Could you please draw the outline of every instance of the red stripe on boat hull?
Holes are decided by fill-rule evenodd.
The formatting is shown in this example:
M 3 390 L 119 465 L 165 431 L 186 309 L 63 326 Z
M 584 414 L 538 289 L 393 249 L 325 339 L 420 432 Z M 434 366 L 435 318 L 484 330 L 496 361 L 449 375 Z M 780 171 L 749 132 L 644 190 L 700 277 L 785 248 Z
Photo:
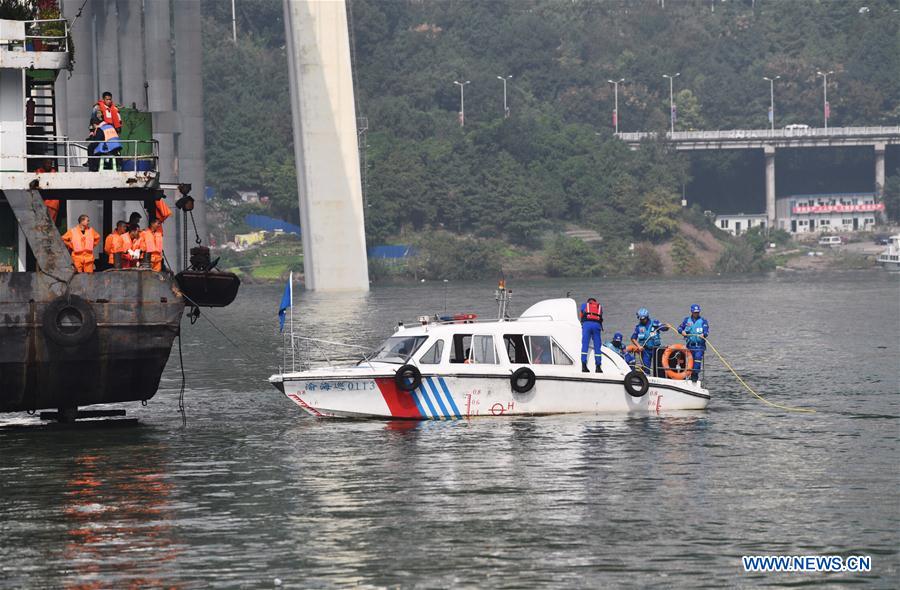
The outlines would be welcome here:
M 421 419 L 422 417 L 414 400 L 409 392 L 403 391 L 398 389 L 393 378 L 376 378 L 375 381 L 392 416 L 399 418 L 410 418 Z

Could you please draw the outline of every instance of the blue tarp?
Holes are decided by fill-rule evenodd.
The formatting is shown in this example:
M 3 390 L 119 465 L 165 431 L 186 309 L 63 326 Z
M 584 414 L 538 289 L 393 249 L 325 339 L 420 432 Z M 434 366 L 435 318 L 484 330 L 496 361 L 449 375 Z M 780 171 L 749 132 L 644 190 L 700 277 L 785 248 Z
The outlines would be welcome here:
M 267 231 L 274 231 L 278 229 L 282 230 L 286 233 L 292 233 L 297 235 L 301 235 L 301 227 L 282 220 L 261 215 L 251 214 L 245 217 L 245 222 L 250 226 L 256 229 Z
M 400 259 L 405 258 L 414 254 L 414 251 L 410 245 L 383 245 L 369 248 L 368 255 L 370 258 L 381 259 Z

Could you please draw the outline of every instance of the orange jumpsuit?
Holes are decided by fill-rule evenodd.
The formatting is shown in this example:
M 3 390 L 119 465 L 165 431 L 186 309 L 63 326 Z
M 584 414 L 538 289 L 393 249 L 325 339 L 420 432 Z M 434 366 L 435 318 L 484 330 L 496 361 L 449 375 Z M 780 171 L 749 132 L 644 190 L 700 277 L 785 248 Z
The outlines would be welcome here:
M 94 257 L 93 248 L 97 246 L 100 242 L 100 236 L 94 229 L 89 227 L 83 232 L 80 226 L 75 226 L 67 231 L 62 237 L 63 241 L 71 253 L 73 263 L 77 272 L 94 273 Z
M 149 229 L 147 229 L 141 232 L 141 250 L 145 252 L 150 258 L 151 266 L 152 270 L 159 272 L 162 268 L 163 236 L 161 230 L 155 232 Z
M 60 200 L 54 199 L 45 199 L 44 202 L 48 210 L 50 217 L 54 224 L 56 223 L 58 214 L 60 207 Z
M 127 249 L 124 238 L 128 238 L 126 233 L 120 234 L 114 232 L 108 235 L 104 243 L 104 251 L 108 256 L 108 261 L 110 265 L 114 264 L 115 254 L 125 252 Z

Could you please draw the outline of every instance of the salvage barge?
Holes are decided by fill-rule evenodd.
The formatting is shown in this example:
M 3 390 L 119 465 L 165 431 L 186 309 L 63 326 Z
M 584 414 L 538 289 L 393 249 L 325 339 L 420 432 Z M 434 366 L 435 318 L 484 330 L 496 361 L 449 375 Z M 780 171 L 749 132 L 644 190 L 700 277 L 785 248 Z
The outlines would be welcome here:
M 141 212 L 143 219 L 153 219 L 156 201 L 165 196 L 157 168 L 157 145 L 150 136 L 141 140 L 122 139 L 125 148 L 112 170 L 89 171 L 85 163 L 89 157 L 86 143 L 57 135 L 54 90 L 56 76 L 68 67 L 68 22 L 63 18 L 56 21 L 0 21 L 0 272 L 0 314 L 0 412 L 56 409 L 55 418 L 66 421 L 103 412 L 79 412 L 79 406 L 147 400 L 155 395 L 187 305 L 227 305 L 236 296 L 239 280 L 232 274 L 213 271 L 207 248 L 192 248 L 191 266 L 176 276 L 169 271 L 155 272 L 148 268 L 110 269 L 94 273 L 78 273 L 43 200 L 58 199 L 62 205 L 58 226 L 71 223 L 83 209 L 95 211 L 102 202 L 102 235 L 108 235 L 114 222 L 113 213 Z M 182 242 L 186 238 L 191 201 L 188 185 L 181 185 L 181 198 L 176 204 L 182 217 Z M 53 162 L 53 173 L 43 170 L 47 162 Z M 180 258 L 178 252 L 169 252 L 169 260 Z M 180 261 L 187 267 L 187 247 Z

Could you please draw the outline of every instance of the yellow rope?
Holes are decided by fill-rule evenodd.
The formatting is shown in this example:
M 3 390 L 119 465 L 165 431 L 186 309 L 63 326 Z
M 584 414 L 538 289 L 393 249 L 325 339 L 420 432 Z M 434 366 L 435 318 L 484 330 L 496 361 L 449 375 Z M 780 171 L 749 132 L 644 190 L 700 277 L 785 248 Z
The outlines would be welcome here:
M 817 411 L 813 409 L 788 406 L 769 401 L 756 392 L 736 371 L 731 365 L 706 337 L 701 336 L 723 364 L 747 390 L 755 397 L 762 402 L 770 406 L 780 409 L 793 412 L 812 413 Z M 677 329 L 669 323 L 665 325 L 677 333 Z

